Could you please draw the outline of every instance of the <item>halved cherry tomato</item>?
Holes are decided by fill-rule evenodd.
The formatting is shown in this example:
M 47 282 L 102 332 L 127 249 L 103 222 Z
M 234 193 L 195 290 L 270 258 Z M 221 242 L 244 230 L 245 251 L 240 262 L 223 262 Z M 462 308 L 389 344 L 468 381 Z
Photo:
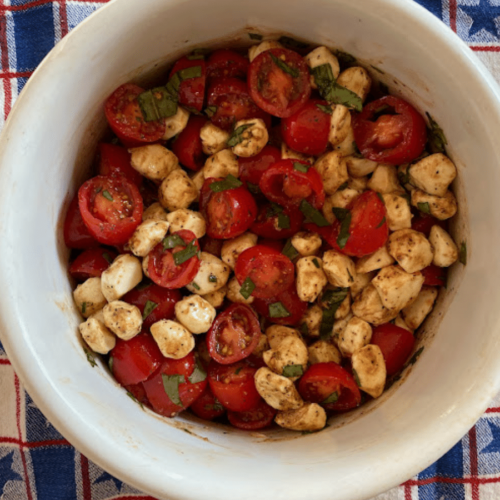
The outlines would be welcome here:
M 165 249 L 163 243 L 159 243 L 149 254 L 148 271 L 151 279 L 159 286 L 169 289 L 176 289 L 181 288 L 192 282 L 198 271 L 200 266 L 200 261 L 197 252 L 199 249 L 199 244 L 194 234 L 188 230 L 181 230 L 172 234 L 179 236 L 186 243 L 183 246 L 179 245 L 172 249 Z M 197 253 L 177 266 L 173 255 L 184 250 L 189 246 L 194 247 Z
M 441 268 L 433 264 L 421 270 L 421 272 L 425 279 L 424 285 L 433 286 L 445 286 L 447 278 L 447 268 Z
M 300 300 L 297 294 L 295 282 L 289 288 L 274 297 L 265 299 L 256 298 L 252 304 L 257 313 L 265 317 L 272 323 L 293 326 L 298 324 L 308 309 L 308 303 Z M 269 310 L 270 305 L 277 302 L 281 303 L 289 313 L 289 315 L 285 317 L 271 317 Z
M 128 393 L 130 393 L 139 403 L 149 407 L 151 406 L 147 398 L 145 390 L 142 383 L 138 383 L 140 384 L 135 384 L 124 386 Z
M 117 253 L 111 250 L 104 248 L 92 248 L 81 253 L 72 263 L 69 268 L 69 272 L 77 281 L 84 281 L 92 277 L 100 277 L 103 271 L 106 270 L 117 255 Z
M 285 243 L 284 241 L 280 240 L 264 238 L 259 238 L 258 241 L 258 245 L 260 245 L 268 247 L 273 249 L 281 253 L 284 247 Z
M 254 156 L 250 157 L 242 157 L 238 158 L 239 170 L 239 179 L 244 182 L 253 184 L 258 187 L 262 174 L 272 165 L 281 159 L 281 151 L 274 146 L 266 145 L 261 152 Z
M 189 59 L 189 56 L 184 56 L 175 63 L 170 73 L 169 78 L 172 78 L 173 75 L 178 72 L 189 68 L 200 67 L 202 76 L 198 77 L 184 79 L 180 84 L 178 93 L 179 97 L 179 103 L 185 106 L 193 108 L 198 111 L 202 112 L 205 92 L 206 76 L 206 65 L 204 59 Z
M 355 141 L 360 151 L 365 158 L 373 161 L 395 165 L 399 165 L 413 161 L 423 152 L 427 139 L 426 124 L 424 119 L 414 107 L 404 100 L 394 96 L 385 96 L 364 106 L 363 111 L 353 116 L 353 129 Z M 394 113 L 379 115 L 387 111 Z
M 147 381 L 143 382 L 147 397 L 153 408 L 156 412 L 167 417 L 173 417 L 191 405 L 203 392 L 208 383 L 206 378 L 200 382 L 192 383 L 189 378 L 193 374 L 196 364 L 196 360 L 192 351 L 188 355 L 180 359 L 165 359 L 158 369 Z M 164 375 L 167 382 L 171 382 L 173 401 L 165 390 Z M 181 405 L 177 404 L 179 401 Z
M 320 404 L 328 410 L 335 411 L 344 411 L 352 409 L 360 405 L 361 399 L 361 394 L 357 385 L 352 375 L 339 365 L 333 362 L 319 363 L 311 365 L 300 379 L 298 385 L 299 392 L 306 401 Z M 330 397 L 332 401 L 337 397 L 336 402 L 326 402 Z
M 277 162 L 266 170 L 263 174 L 259 183 L 259 186 L 264 195 L 271 201 L 285 207 L 297 207 L 303 199 L 307 200 L 314 208 L 319 209 L 323 206 L 325 198 L 325 194 L 321 177 L 315 168 L 306 162 L 298 160 L 286 159 Z
M 126 243 L 132 235 L 136 228 L 142 221 L 143 202 L 137 186 L 124 177 L 97 176 L 90 179 L 81 186 L 78 193 L 79 208 L 84 222 L 92 236 L 101 243 L 109 245 L 120 245 Z
M 319 156 L 327 149 L 330 127 L 332 109 L 325 100 L 312 99 L 308 101 L 292 115 L 282 120 L 281 125 L 282 134 L 285 142 L 288 147 L 295 151 L 309 155 L 315 156 Z
M 147 302 L 150 302 L 150 309 L 154 304 L 154 308 L 143 321 L 142 328 L 148 330 L 152 324 L 164 319 L 173 319 L 175 315 L 175 304 L 183 298 L 178 290 L 169 290 L 156 284 L 152 283 L 144 287 L 140 286 L 135 288 L 123 296 L 121 300 L 130 304 L 137 306 L 143 315 Z
M 215 239 L 205 235 L 204 237 L 199 240 L 201 248 L 203 252 L 207 252 L 219 258 L 221 257 L 222 248 L 224 241 L 220 239 Z
M 235 303 L 231 305 L 224 311 L 217 316 L 206 336 L 207 345 L 211 358 L 221 364 L 230 364 L 241 360 L 249 356 L 258 344 L 261 334 L 260 325 L 256 315 L 248 305 Z
M 110 353 L 110 363 L 112 374 L 120 384 L 125 386 L 142 382 L 148 378 L 160 365 L 164 359 L 154 339 L 147 333 L 141 333 L 126 342 L 118 338 L 115 346 Z
M 207 384 L 203 393 L 191 404 L 190 408 L 192 412 L 199 417 L 205 420 L 212 420 L 224 414 L 226 410 L 213 394 L 211 390 L 209 385 Z
M 127 83 L 117 88 L 107 99 L 105 103 L 105 114 L 110 127 L 123 144 L 127 147 L 134 147 L 158 141 L 163 137 L 165 130 L 165 125 L 162 120 L 146 122 L 144 119 L 136 98 L 145 90 L 136 85 Z
M 99 154 L 99 175 L 110 176 L 118 176 L 122 175 L 139 187 L 142 183 L 142 175 L 131 166 L 131 154 L 124 148 L 114 144 L 100 143 L 98 148 Z
M 412 218 L 411 227 L 413 230 L 421 232 L 428 238 L 429 237 L 432 226 L 437 225 L 441 227 L 446 230 L 447 226 L 446 221 L 441 221 L 430 215 L 421 212 L 417 212 L 419 213 Z
M 248 411 L 240 412 L 228 411 L 228 421 L 235 427 L 244 430 L 250 430 L 254 431 L 270 426 L 277 412 L 278 411 L 270 406 L 263 400 L 261 400 L 256 407 Z
M 265 204 L 260 206 L 258 215 L 255 221 L 250 228 L 250 231 L 262 237 L 274 239 L 283 239 L 291 237 L 299 231 L 301 227 L 304 218 L 302 212 L 296 208 L 282 208 L 277 205 Z
M 233 411 L 242 412 L 250 410 L 257 406 L 261 398 L 255 387 L 254 376 L 257 369 L 250 366 L 244 360 L 233 364 L 227 365 L 222 365 L 212 361 L 208 368 L 208 382 L 214 395 L 226 409 Z
M 233 238 L 242 234 L 249 228 L 254 221 L 257 214 L 257 207 L 254 199 L 250 192 L 243 186 L 238 187 L 216 192 L 212 190 L 211 185 L 215 182 L 225 180 L 221 178 L 210 178 L 205 180 L 200 193 L 200 210 L 204 217 L 207 223 L 207 235 L 212 238 L 219 239 L 224 239 Z
M 230 77 L 238 78 L 246 80 L 249 63 L 248 59 L 242 55 L 232 50 L 226 49 L 217 49 L 209 57 L 206 64 L 207 72 L 207 79 Z
M 245 119 L 255 118 L 259 118 L 263 120 L 268 128 L 271 126 L 271 117 L 254 103 L 248 92 L 247 84 L 238 78 L 229 78 L 214 78 L 208 88 L 207 103 L 209 108 L 215 108 L 214 114 L 211 117 L 211 121 L 218 127 L 224 130 L 230 130 L 237 121 Z
M 235 274 L 240 286 L 247 278 L 251 279 L 255 287 L 251 295 L 257 298 L 271 298 L 288 289 L 294 283 L 295 273 L 295 269 L 293 264 L 289 258 L 274 249 L 265 246 L 257 245 L 243 251 L 239 256 L 236 262 L 235 269 Z
M 309 98 L 311 91 L 309 69 L 304 59 L 294 51 L 282 48 L 274 48 L 261 53 L 251 62 L 248 73 L 248 86 L 251 97 L 260 108 L 274 116 L 285 118 L 292 115 L 303 106 Z
M 388 376 L 393 375 L 401 370 L 412 351 L 415 343 L 415 339 L 411 332 L 390 323 L 388 323 L 378 326 L 373 329 L 373 334 L 370 343 L 376 345 L 381 349 L 385 362 Z
M 196 171 L 203 167 L 206 157 L 206 156 L 203 152 L 201 139 L 200 136 L 200 130 L 208 121 L 205 117 L 191 115 L 187 124 L 187 125 L 173 142 L 171 147 L 172 151 L 177 157 L 180 163 L 184 166 L 192 170 Z
M 65 243 L 68 248 L 77 249 L 84 249 L 98 246 L 99 242 L 91 235 L 81 215 L 78 202 L 78 194 L 71 201 L 66 214 L 64 222 L 63 233 Z

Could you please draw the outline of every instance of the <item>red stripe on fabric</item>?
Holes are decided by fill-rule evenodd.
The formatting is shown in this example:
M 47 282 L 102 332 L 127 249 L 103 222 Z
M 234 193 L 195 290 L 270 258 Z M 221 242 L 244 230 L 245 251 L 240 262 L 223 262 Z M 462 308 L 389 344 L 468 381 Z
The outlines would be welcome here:
M 479 483 L 477 482 L 478 468 L 477 441 L 476 429 L 474 425 L 469 432 L 469 448 L 470 464 L 471 484 L 471 488 L 472 500 L 479 500 Z
M 491 407 L 493 408 L 488 408 L 485 413 L 492 413 L 496 412 L 494 413 L 500 412 L 500 407 Z
M 0 359 L 0 365 L 9 365 L 11 364 L 9 360 L 7 359 Z
M 39 6 L 47 4 L 51 4 L 54 0 L 37 0 L 29 4 L 16 6 L 10 6 L 0 5 L 0 12 L 11 11 L 22 11 L 30 9 Z M 103 4 L 107 3 L 110 0 L 85 0 L 86 3 Z
M 81 468 L 82 480 L 83 500 L 91 500 L 92 496 L 91 488 L 91 484 L 89 474 L 89 464 L 88 460 L 84 455 L 80 454 L 80 462 Z
M 59 14 L 61 26 L 61 38 L 63 38 L 68 32 L 67 12 L 66 5 L 66 0 L 61 0 L 59 3 Z
M 470 46 L 470 47 L 473 51 L 482 52 L 500 52 L 500 46 Z
M 457 12 L 457 0 L 449 0 L 449 13 L 450 23 L 450 27 L 455 33 L 457 30 L 457 18 L 456 20 Z
M 481 484 L 500 483 L 500 477 L 492 478 L 449 478 L 437 476 L 435 477 L 426 479 L 418 480 L 409 480 L 403 485 L 414 486 L 423 486 L 435 483 L 458 484 L 470 484 L 475 483 L 479 485 Z
M 404 494 L 405 500 L 412 500 L 411 490 L 411 486 L 406 483 L 404 485 Z
M 11 71 L 1 72 L 0 70 L 0 78 L 10 78 L 8 79 L 17 78 L 29 78 L 33 73 L 33 71 L 19 72 L 9 72 Z
M 10 70 L 9 57 L 9 53 L 7 39 L 7 20 L 5 12 L 0 19 L 0 41 L 1 59 L 1 63 L 3 70 L 8 72 Z M 12 92 L 11 81 L 8 79 L 4 79 L 4 107 L 3 111 L 4 113 L 4 118 L 6 119 L 11 110 L 12 102 Z
M 29 449 L 34 448 L 46 447 L 51 446 L 72 446 L 69 442 L 64 439 L 58 440 L 52 440 L 33 442 L 24 442 L 20 439 L 4 437 L 0 437 L 0 444 L 14 444 L 20 447 Z

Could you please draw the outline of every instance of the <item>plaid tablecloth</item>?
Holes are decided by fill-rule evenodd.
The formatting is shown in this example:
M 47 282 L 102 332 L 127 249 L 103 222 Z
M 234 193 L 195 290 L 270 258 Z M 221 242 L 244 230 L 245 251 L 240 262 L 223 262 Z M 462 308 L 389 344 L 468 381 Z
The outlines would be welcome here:
M 77 451 L 59 434 L 38 409 L 22 387 L 0 343 L 0 500 L 152 500 L 150 496 L 145 495 L 113 477 L 95 465 Z M 23 86 L 45 54 L 74 27 L 108 0 L 58 0 L 0 0 L 0 129 L 3 124 Z M 376 500 L 500 500 L 500 395 L 474 427 L 445 455 L 430 467 L 402 485 L 376 497 Z M 500 0 L 418 0 L 418 2 L 434 14 L 466 41 L 496 77 L 500 80 Z

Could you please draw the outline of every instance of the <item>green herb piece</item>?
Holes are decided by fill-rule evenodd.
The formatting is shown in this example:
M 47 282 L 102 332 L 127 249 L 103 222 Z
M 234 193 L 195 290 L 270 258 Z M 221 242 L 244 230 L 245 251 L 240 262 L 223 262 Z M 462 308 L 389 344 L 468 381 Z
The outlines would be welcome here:
M 183 105 L 184 109 L 191 113 L 192 114 L 199 116 L 203 116 L 203 114 L 195 108 L 191 106 Z
M 111 355 L 108 360 L 108 367 L 111 372 L 112 374 L 113 372 L 114 359 Z
M 240 294 L 247 300 L 251 295 L 255 288 L 255 284 L 250 277 L 247 277 L 244 281 L 240 289 Z
M 350 236 L 350 232 L 349 232 L 352 214 L 348 209 L 345 209 L 336 207 L 332 207 L 332 211 L 337 219 L 341 222 L 341 227 L 337 239 L 337 243 L 342 250 L 345 246 Z
M 381 202 L 385 205 L 385 201 L 381 193 L 379 192 L 375 193 L 377 194 L 377 196 Z
M 92 367 L 95 367 L 97 364 L 95 360 L 95 356 L 93 352 L 84 347 L 83 348 L 83 349 L 86 355 L 88 361 Z
M 184 246 L 187 244 L 186 243 L 180 236 L 176 234 L 171 234 L 173 235 L 166 236 L 163 240 L 163 247 L 165 250 L 174 248 L 178 246 Z
M 182 407 L 182 403 L 180 399 L 179 390 L 179 386 L 181 383 L 185 383 L 185 377 L 182 375 L 170 375 L 162 374 L 163 385 L 165 392 L 170 400 L 175 404 Z
M 212 49 L 200 47 L 193 50 L 192 53 L 194 55 L 207 55 L 211 53 L 212 51 Z
M 463 264 L 465 266 L 467 263 L 467 246 L 465 241 L 464 240 L 461 244 L 461 246 L 459 252 L 459 262 Z
M 282 375 L 286 377 L 298 377 L 302 376 L 304 372 L 303 367 L 302 365 L 288 365 L 283 368 Z
M 255 40 L 261 40 L 263 39 L 263 35 L 262 34 L 254 33 L 248 33 L 250 39 Z
M 132 399 L 135 403 L 140 405 L 143 410 L 144 408 L 143 403 L 138 400 L 137 399 L 131 392 L 127 391 L 127 396 Z
M 286 256 L 291 260 L 293 260 L 297 257 L 298 257 L 299 253 L 292 244 L 291 239 L 288 239 L 282 251 L 282 254 Z
M 106 198 L 107 200 L 112 201 L 113 201 L 113 197 L 112 196 L 107 189 L 102 192 L 102 196 Z
M 317 107 L 323 112 L 327 114 L 332 115 L 333 114 L 333 110 L 331 106 L 327 106 L 320 104 L 316 104 Z
M 410 167 L 407 167 L 406 171 L 398 171 L 398 179 L 403 186 L 407 184 L 410 184 L 410 175 L 409 173 Z
M 330 224 L 325 218 L 322 213 L 313 207 L 310 203 L 303 199 L 300 204 L 299 208 L 306 218 L 306 222 L 311 222 L 315 224 L 320 227 L 330 226 Z
M 197 290 L 200 290 L 200 288 L 198 284 L 197 283 L 193 281 L 191 284 L 191 286 Z
M 322 400 L 322 404 L 330 404 L 335 403 L 337 402 L 339 397 L 337 392 L 334 392 L 328 396 L 323 402 Z
M 386 218 L 385 215 L 379 224 L 376 228 L 379 228 L 383 226 L 386 221 Z
M 187 60 L 200 60 L 204 59 L 204 55 L 202 54 L 193 53 L 187 56 L 186 57 Z
M 243 183 L 233 175 L 229 174 L 226 178 L 220 181 L 215 181 L 210 184 L 210 188 L 212 192 L 220 192 L 240 187 Z
M 196 245 L 196 241 L 194 238 L 184 249 L 174 253 L 173 254 L 174 261 L 177 266 L 179 266 L 193 257 L 197 255 L 198 251 L 198 247 Z
M 214 404 L 210 404 L 204 405 L 204 409 L 208 411 L 212 411 L 219 412 L 224 411 L 224 407 L 223 406 L 218 400 L 215 400 Z
M 299 77 L 299 71 L 295 68 L 293 68 L 288 65 L 282 60 L 274 55 L 273 53 L 269 52 L 268 53 L 273 61 L 281 70 L 295 78 Z
M 87 303 L 85 302 L 83 302 L 81 308 L 82 315 L 85 315 L 86 311 Z
M 269 316 L 271 318 L 280 318 L 289 317 L 291 314 L 281 302 L 276 302 L 274 303 L 273 303 L 268 306 Z
M 353 156 L 360 159 L 364 158 L 359 149 L 355 141 L 353 141 L 352 144 L 354 151 L 354 152 Z
M 336 56 L 341 66 L 346 67 L 357 65 L 357 60 L 355 57 L 348 53 L 341 51 L 336 51 Z
M 158 87 L 144 92 L 139 95 L 137 99 L 144 121 L 148 122 L 157 120 L 175 115 L 177 111 L 177 99 L 178 85 L 176 89 L 172 83 L 170 87 L 168 83 L 166 87 Z M 180 84 L 180 80 L 178 76 L 175 81 L 179 80 L 179 86 Z
M 240 126 L 235 129 L 231 134 L 228 140 L 227 139 L 227 144 L 229 147 L 233 147 L 239 144 L 244 141 L 243 135 L 242 135 L 244 131 L 251 127 L 255 123 L 249 123 Z
M 342 191 L 346 189 L 348 186 L 348 181 L 344 182 L 340 187 L 339 185 L 338 191 Z
M 294 170 L 304 173 L 307 173 L 311 166 L 310 164 L 305 164 L 297 162 L 294 162 L 293 165 Z
M 289 216 L 283 213 L 279 213 L 278 216 L 278 227 L 281 229 L 289 229 L 290 227 L 290 220 Z
M 285 47 L 294 50 L 301 49 L 305 49 L 309 47 L 309 44 L 305 42 L 297 40 L 293 38 L 287 36 L 283 36 L 279 38 L 278 42 L 280 43 Z
M 112 261 L 112 259 L 109 253 L 105 252 L 102 255 L 105 260 L 109 263 L 113 262 Z
M 242 366 L 241 366 L 237 368 L 234 373 L 236 374 L 234 375 L 238 375 L 242 369 Z
M 300 333 L 302 333 L 304 335 L 308 335 L 309 333 L 309 329 L 307 324 L 306 323 L 302 323 L 299 328 Z
M 258 185 L 253 183 L 247 182 L 247 187 L 249 191 L 253 194 L 261 194 L 261 191 Z
M 215 106 L 208 106 L 204 111 L 205 114 L 210 118 L 215 115 L 215 114 L 217 111 L 217 107 Z
M 321 307 L 323 308 L 322 319 L 320 325 L 320 338 L 323 340 L 327 340 L 331 338 L 335 318 L 335 314 L 337 310 L 346 297 L 348 292 L 348 288 L 336 288 L 334 289 L 325 291 L 321 298 Z
M 361 385 L 359 377 L 355 369 L 353 368 L 352 370 L 353 376 L 358 387 L 361 387 Z
M 316 259 L 318 258 L 314 258 L 312 261 L 316 268 L 320 268 L 320 265 L 318 260 Z
M 349 277 L 349 281 L 352 282 L 354 282 L 354 279 L 350 272 L 348 268 L 346 269 Z
M 209 282 L 213 283 L 217 283 L 218 279 L 217 281 L 217 276 L 212 274 L 210 274 L 209 278 Z
M 202 70 L 201 66 L 192 66 L 194 67 L 185 68 L 177 72 L 178 73 L 181 80 L 182 81 L 189 79 L 196 78 L 198 78 L 202 76 Z
M 146 305 L 145 303 L 144 311 L 142 317 L 143 321 L 145 320 L 158 305 L 157 303 L 153 302 L 154 301 L 147 300 Z
M 432 117 L 429 113 L 426 113 L 427 117 L 429 121 L 429 126 L 427 132 L 427 136 L 429 147 L 432 153 L 446 153 L 447 140 L 442 129 Z
M 417 203 L 417 206 L 418 210 L 426 214 L 430 214 L 430 206 L 428 202 L 420 202 L 422 203 Z
M 424 349 L 424 347 L 419 348 L 410 359 L 408 362 L 408 365 L 414 365 L 417 360 L 419 356 L 420 356 Z
M 193 372 L 188 378 L 189 381 L 193 384 L 204 381 L 206 379 L 207 375 L 207 374 L 205 370 L 200 362 L 198 357 L 196 355 L 196 363 Z

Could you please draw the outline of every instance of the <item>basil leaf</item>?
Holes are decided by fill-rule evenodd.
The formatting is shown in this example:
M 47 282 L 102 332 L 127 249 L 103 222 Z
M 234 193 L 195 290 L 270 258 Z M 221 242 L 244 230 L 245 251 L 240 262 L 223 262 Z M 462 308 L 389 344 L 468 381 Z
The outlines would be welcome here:
M 337 392 L 333 392 L 333 393 L 329 395 L 326 399 L 322 401 L 322 404 L 330 404 L 335 403 L 337 402 L 339 397 Z
M 379 192 L 375 193 L 377 194 L 377 196 L 381 202 L 385 205 L 385 201 L 381 193 Z
M 215 106 L 208 106 L 204 111 L 205 114 L 210 118 L 215 115 L 215 114 L 217 111 L 217 107 Z
M 430 214 L 430 206 L 428 202 L 424 202 L 420 203 L 417 203 L 417 206 L 418 210 L 426 214 Z
M 207 374 L 199 360 L 197 356 L 196 358 L 196 363 L 193 372 L 188 378 L 189 382 L 193 384 L 204 381 L 206 379 L 207 375 Z
M 345 246 L 350 236 L 350 231 L 349 233 L 352 213 L 347 209 L 345 209 L 336 207 L 332 207 L 332 211 L 336 217 L 341 223 L 339 234 L 337 238 L 337 243 L 342 250 Z
M 376 226 L 377 229 L 383 226 L 386 221 L 386 217 L 384 216 L 380 223 Z
M 240 289 L 240 294 L 247 300 L 251 295 L 254 290 L 256 285 L 255 284 L 251 279 L 250 277 L 247 277 L 244 281 Z
M 163 385 L 165 392 L 173 404 L 183 407 L 183 405 L 180 399 L 179 390 L 179 384 L 185 383 L 185 379 L 183 375 L 170 375 L 162 374 Z
M 141 93 L 137 98 L 138 103 L 145 122 L 155 121 L 175 115 L 177 111 L 177 91 L 166 86 L 164 87 L 158 87 Z
M 352 144 L 354 151 L 354 152 L 353 156 L 360 159 L 364 158 L 364 157 L 360 151 L 355 141 L 353 141 Z
M 114 359 L 111 355 L 108 360 L 108 367 L 111 373 L 113 373 L 113 369 Z
M 102 255 L 105 260 L 109 263 L 113 262 L 112 261 L 112 259 L 109 253 L 105 252 L 104 251 Z
M 202 70 L 201 66 L 192 66 L 194 67 L 185 68 L 177 72 L 182 81 L 189 79 L 196 78 L 198 78 L 202 76 Z
M 346 67 L 357 65 L 357 60 L 355 57 L 348 53 L 341 51 L 336 51 L 336 53 L 335 54 L 341 66 Z
M 442 129 L 432 117 L 429 113 L 425 112 L 429 121 L 429 126 L 427 130 L 427 136 L 429 147 L 432 153 L 446 153 L 447 140 Z
M 95 360 L 95 356 L 93 352 L 84 347 L 83 348 L 83 349 L 86 355 L 88 361 L 92 367 L 95 367 L 97 364 Z
M 200 288 L 198 284 L 197 283 L 193 281 L 191 284 L 191 286 L 197 290 L 200 290 Z
M 320 338 L 323 340 L 327 340 L 331 338 L 335 319 L 335 313 L 348 294 L 348 288 L 337 288 L 335 289 L 325 291 L 322 296 L 320 302 L 323 309 L 322 318 L 320 325 Z
M 293 38 L 287 36 L 283 36 L 279 38 L 278 42 L 280 43 L 285 47 L 294 50 L 301 49 L 305 49 L 309 47 L 309 44 L 305 42 L 297 40 Z
M 191 258 L 197 255 L 198 251 L 198 247 L 196 245 L 196 239 L 193 239 L 184 249 L 177 252 L 173 253 L 174 263 L 178 266 L 189 260 Z
M 419 348 L 410 359 L 408 362 L 408 365 L 413 365 L 417 360 L 419 356 L 420 356 L 424 349 L 424 347 Z
M 320 265 L 318 260 L 316 259 L 318 258 L 314 258 L 312 261 L 316 268 L 320 268 Z
M 312 165 L 307 164 L 307 165 L 302 163 L 296 162 L 294 162 L 293 165 L 294 170 L 304 173 L 307 173 L 311 166 Z
M 268 309 L 270 318 L 282 318 L 291 316 L 291 314 L 281 302 L 274 302 L 276 303 L 269 304 Z
M 291 260 L 295 259 L 299 254 L 299 253 L 292 244 L 291 239 L 288 239 L 282 251 L 282 254 L 286 256 Z
M 208 411 L 212 411 L 219 412 L 224 411 L 224 408 L 222 404 L 216 399 L 215 400 L 214 404 L 210 404 L 204 405 L 204 409 Z
M 226 178 L 220 181 L 215 181 L 210 184 L 210 188 L 212 192 L 220 192 L 228 190 L 237 188 L 243 185 L 241 181 L 232 175 L 230 173 Z
M 316 104 L 317 108 L 324 112 L 325 113 L 331 115 L 333 114 L 333 110 L 331 106 L 327 106 L 319 104 Z
M 86 309 L 87 303 L 85 302 L 83 302 L 81 306 L 81 311 L 83 316 L 86 312 Z
M 199 116 L 203 116 L 203 114 L 195 108 L 191 106 L 183 105 L 184 109 L 192 114 Z
M 307 336 L 308 334 L 309 336 L 309 329 L 307 324 L 306 323 L 302 323 L 299 328 L 300 333 Z
M 240 366 L 237 368 L 236 369 L 234 373 L 236 374 L 234 375 L 238 375 L 242 369 L 244 367 Z
M 358 387 L 361 387 L 361 385 L 359 377 L 355 369 L 354 368 L 352 369 L 353 377 Z
M 408 166 L 405 173 L 405 171 L 398 171 L 398 179 L 403 186 L 407 184 L 411 184 L 410 179 L 410 175 L 409 173 L 410 167 Z
M 339 185 L 338 191 L 342 191 L 346 189 L 348 186 L 348 181 L 344 182 L 340 187 Z
M 258 184 L 254 184 L 249 182 L 247 182 L 247 189 L 253 194 L 262 194 Z
M 244 139 L 242 135 L 244 131 L 250 127 L 255 124 L 253 123 L 249 123 L 240 126 L 235 129 L 231 134 L 228 140 L 227 139 L 227 144 L 229 147 L 233 147 L 241 143 Z
M 193 53 L 191 54 L 186 56 L 186 59 L 189 60 L 200 60 L 204 59 L 204 55 L 203 54 L 199 54 Z
M 158 305 L 157 303 L 153 302 L 154 301 L 147 300 L 146 305 L 145 303 L 144 311 L 142 317 L 143 321 L 145 320 Z
M 349 210 L 344 208 L 336 207 L 332 207 L 332 211 L 336 218 L 340 220 L 341 221 L 345 219 L 349 213 Z
M 467 246 L 465 241 L 464 240 L 461 244 L 461 246 L 459 252 L 459 262 L 463 264 L 465 266 L 467 263 Z
M 304 372 L 303 367 L 302 365 L 288 365 L 283 368 L 282 375 L 286 377 L 298 377 L 302 376 Z
M 166 236 L 163 240 L 163 247 L 165 250 L 174 248 L 178 246 L 184 246 L 187 244 L 186 243 L 180 236 L 176 234 L 171 234 L 173 235 Z
M 106 198 L 107 200 L 112 201 L 113 201 L 113 197 L 111 195 L 108 190 L 104 190 L 102 193 L 102 196 Z
M 298 78 L 300 73 L 299 72 L 296 68 L 293 68 L 288 65 L 282 60 L 270 52 L 268 52 L 272 60 L 281 70 L 290 75 L 294 78 Z
M 248 33 L 250 39 L 255 40 L 261 40 L 263 39 L 263 35 L 262 34 L 254 33 Z
M 208 281 L 212 283 L 217 283 L 218 279 L 217 281 L 217 276 L 212 274 L 210 274 Z
M 129 397 L 136 403 L 140 405 L 143 410 L 144 408 L 143 403 L 138 400 L 137 399 L 131 392 L 127 391 L 126 393 L 128 397 Z
M 266 215 L 269 218 L 273 217 L 279 214 L 283 213 L 283 206 L 282 208 L 279 204 L 272 202 L 271 202 L 269 207 L 267 208 Z
M 299 208 L 306 218 L 306 222 L 311 222 L 315 224 L 320 227 L 330 226 L 330 224 L 325 218 L 322 213 L 313 207 L 310 203 L 303 199 L 300 204 Z
M 279 213 L 281 214 L 278 214 L 278 227 L 281 229 L 289 229 L 290 227 L 290 220 L 289 216 L 283 213 Z

